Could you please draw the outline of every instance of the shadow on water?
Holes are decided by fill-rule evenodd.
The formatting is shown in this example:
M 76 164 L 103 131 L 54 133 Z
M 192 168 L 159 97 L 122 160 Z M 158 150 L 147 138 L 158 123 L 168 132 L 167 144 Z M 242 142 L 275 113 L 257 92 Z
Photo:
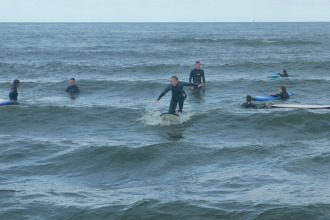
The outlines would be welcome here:
M 172 125 L 170 126 L 162 127 L 161 132 L 162 130 L 162 133 L 167 135 L 167 139 L 170 141 L 178 141 L 185 138 L 183 134 L 183 132 L 185 128 L 183 125 Z
M 72 100 L 76 100 L 74 99 L 78 98 L 79 95 L 74 93 L 69 93 L 69 95 L 71 99 Z
M 197 103 L 201 103 L 204 95 L 205 95 L 205 88 L 196 88 L 191 90 L 190 91 L 190 98 L 192 102 Z

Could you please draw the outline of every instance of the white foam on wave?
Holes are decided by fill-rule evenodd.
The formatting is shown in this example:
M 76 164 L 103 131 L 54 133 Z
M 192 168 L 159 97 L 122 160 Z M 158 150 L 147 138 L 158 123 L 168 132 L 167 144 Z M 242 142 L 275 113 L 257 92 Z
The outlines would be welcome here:
M 261 42 L 266 43 L 276 43 L 278 41 L 270 40 L 264 40 Z
M 146 109 L 139 121 L 146 125 L 150 125 L 157 126 L 155 125 L 166 126 L 180 124 L 182 124 L 190 120 L 194 114 L 193 112 L 189 113 L 185 113 L 181 116 L 176 119 L 172 120 L 164 120 L 159 116 L 163 113 L 162 112 L 152 109 Z

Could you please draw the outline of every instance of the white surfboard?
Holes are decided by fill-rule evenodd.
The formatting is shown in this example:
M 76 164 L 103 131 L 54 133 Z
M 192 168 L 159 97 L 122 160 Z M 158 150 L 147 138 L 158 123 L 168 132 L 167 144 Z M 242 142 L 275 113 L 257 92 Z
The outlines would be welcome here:
M 292 104 L 281 104 L 283 105 L 279 104 L 281 105 L 273 105 L 270 107 L 277 108 L 294 108 L 311 109 L 330 109 L 330 105 L 308 105 Z
M 170 121 L 175 121 L 179 120 L 180 116 L 181 115 L 176 114 L 164 113 L 159 116 L 163 119 L 161 120 Z

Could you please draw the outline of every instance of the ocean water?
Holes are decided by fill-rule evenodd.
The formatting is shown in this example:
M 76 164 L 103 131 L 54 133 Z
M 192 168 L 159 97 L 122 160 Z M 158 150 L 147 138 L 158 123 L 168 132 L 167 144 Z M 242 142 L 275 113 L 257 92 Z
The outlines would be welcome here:
M 280 109 L 244 109 L 240 106 L 247 94 L 256 95 L 274 93 L 283 85 L 295 94 L 290 100 L 271 102 L 293 104 L 330 104 L 330 23 L 80 23 L 25 24 L 1 23 L 0 28 L 0 98 L 8 98 L 11 82 L 16 78 L 20 79 L 19 98 L 20 106 L 0 106 L 0 219 L 243 219 L 330 219 L 330 110 Z M 171 94 L 167 94 L 157 106 L 152 105 L 173 74 L 182 81 L 187 81 L 196 60 L 201 61 L 207 83 L 205 91 L 192 91 L 186 88 L 188 96 L 184 108 L 185 115 L 178 122 L 164 122 L 159 117 L 160 113 L 167 112 Z M 82 93 L 73 101 L 64 91 L 71 77 L 75 77 Z M 268 75 L 280 71 L 287 68 L 290 78 L 271 79 Z

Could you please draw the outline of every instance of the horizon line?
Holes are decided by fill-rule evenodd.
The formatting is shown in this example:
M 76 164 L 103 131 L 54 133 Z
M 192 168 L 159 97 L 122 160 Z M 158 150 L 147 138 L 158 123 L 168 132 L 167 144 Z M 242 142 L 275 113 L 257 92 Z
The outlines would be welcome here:
M 330 23 L 330 21 L 155 21 L 157 22 L 149 21 L 0 21 L 0 23 Z

